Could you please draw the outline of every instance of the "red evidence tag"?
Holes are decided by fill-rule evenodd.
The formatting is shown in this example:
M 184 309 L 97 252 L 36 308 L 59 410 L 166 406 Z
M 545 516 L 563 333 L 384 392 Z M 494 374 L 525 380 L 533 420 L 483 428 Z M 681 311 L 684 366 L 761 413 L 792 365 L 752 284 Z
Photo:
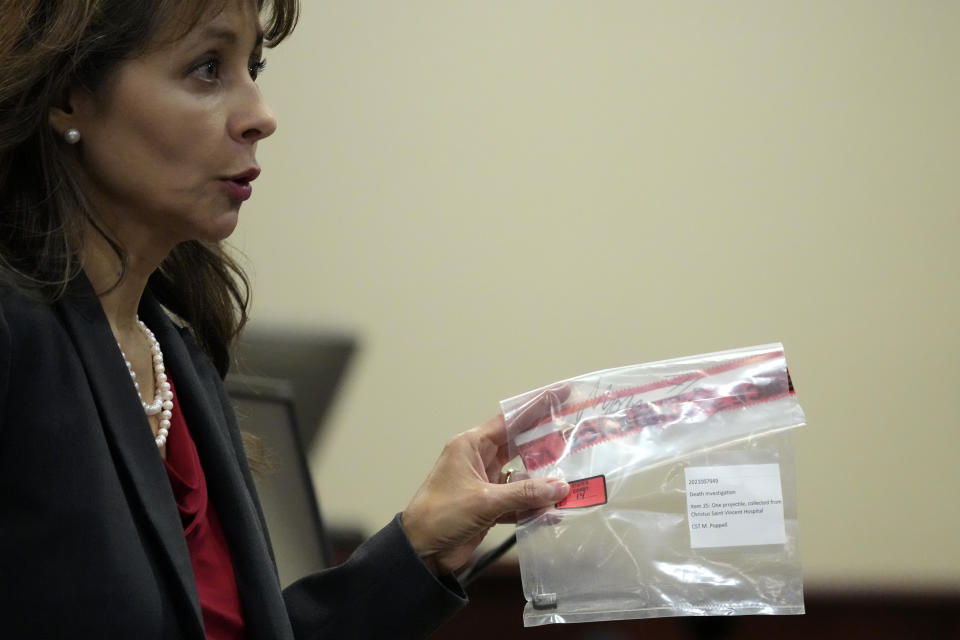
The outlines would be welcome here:
M 556 504 L 556 508 L 561 509 L 580 508 L 606 504 L 607 498 L 605 479 L 604 474 L 569 482 L 570 492 L 562 501 Z

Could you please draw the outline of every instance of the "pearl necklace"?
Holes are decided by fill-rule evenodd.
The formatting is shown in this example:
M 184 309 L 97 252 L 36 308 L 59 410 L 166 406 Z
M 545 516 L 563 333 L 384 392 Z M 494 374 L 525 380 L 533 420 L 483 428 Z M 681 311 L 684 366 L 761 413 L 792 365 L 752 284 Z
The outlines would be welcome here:
M 155 394 L 153 401 L 149 404 L 143 400 L 136 377 L 131 365 L 121 348 L 121 353 L 126 365 L 135 389 L 147 416 L 160 415 L 160 425 L 155 440 L 157 447 L 163 447 L 166 442 L 170 428 L 173 405 L 173 394 L 165 372 L 163 361 L 163 355 L 155 336 L 137 316 L 139 327 L 150 343 L 153 363 Z

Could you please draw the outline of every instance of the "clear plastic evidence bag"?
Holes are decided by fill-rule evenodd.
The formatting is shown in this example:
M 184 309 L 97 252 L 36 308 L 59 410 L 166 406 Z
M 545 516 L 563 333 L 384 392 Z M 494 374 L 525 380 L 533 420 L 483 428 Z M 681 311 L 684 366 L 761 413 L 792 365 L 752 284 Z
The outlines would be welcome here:
M 804 613 L 793 456 L 788 430 L 806 423 L 797 401 L 780 343 L 593 372 L 502 401 L 511 451 L 523 464 L 511 477 L 558 477 L 571 483 L 570 495 L 552 508 L 523 517 L 517 526 L 517 546 L 525 598 L 524 625 L 675 616 Z

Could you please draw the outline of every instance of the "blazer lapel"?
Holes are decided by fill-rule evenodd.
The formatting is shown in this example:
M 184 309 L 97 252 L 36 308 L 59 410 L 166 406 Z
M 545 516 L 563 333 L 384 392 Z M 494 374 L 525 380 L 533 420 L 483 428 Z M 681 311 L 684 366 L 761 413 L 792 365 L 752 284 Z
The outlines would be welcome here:
M 246 472 L 245 456 L 239 434 L 230 418 L 233 409 L 223 405 L 222 383 L 216 369 L 187 332 L 178 329 L 148 291 L 144 295 L 140 311 L 143 320 L 154 332 L 163 349 L 166 366 L 176 387 L 177 398 L 201 460 L 209 495 L 216 509 L 231 550 L 236 578 L 243 603 L 248 637 L 269 638 L 293 638 L 263 520 L 252 492 L 252 482 Z
M 83 363 L 118 474 L 128 487 L 132 509 L 142 517 L 156 533 L 157 542 L 174 574 L 180 598 L 190 614 L 193 635 L 203 638 L 203 623 L 190 558 L 179 514 L 166 471 L 141 405 L 133 389 L 118 347 L 96 294 L 86 277 L 81 274 L 71 284 L 65 296 L 56 303 Z

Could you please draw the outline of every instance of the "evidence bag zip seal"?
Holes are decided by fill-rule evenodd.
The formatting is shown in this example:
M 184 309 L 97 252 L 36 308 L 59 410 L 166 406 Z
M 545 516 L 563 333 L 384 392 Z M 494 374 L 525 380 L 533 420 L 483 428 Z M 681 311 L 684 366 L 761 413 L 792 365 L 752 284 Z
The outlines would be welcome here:
M 573 404 L 540 421 L 538 427 L 553 421 L 559 428 L 547 434 L 524 443 L 517 443 L 517 450 L 527 470 L 533 471 L 557 462 L 567 455 L 579 452 L 596 445 L 636 434 L 648 427 L 668 427 L 673 424 L 702 422 L 720 412 L 744 408 L 794 395 L 795 391 L 786 366 L 782 350 L 774 350 L 674 376 L 646 384 L 608 392 Z M 655 400 L 641 399 L 615 412 L 583 419 L 574 424 L 563 422 L 560 418 L 611 402 L 632 398 L 657 390 L 697 384 L 695 389 Z M 742 379 L 730 385 L 709 385 L 708 379 L 720 374 L 766 364 L 771 368 L 753 372 L 751 378 L 761 383 Z

